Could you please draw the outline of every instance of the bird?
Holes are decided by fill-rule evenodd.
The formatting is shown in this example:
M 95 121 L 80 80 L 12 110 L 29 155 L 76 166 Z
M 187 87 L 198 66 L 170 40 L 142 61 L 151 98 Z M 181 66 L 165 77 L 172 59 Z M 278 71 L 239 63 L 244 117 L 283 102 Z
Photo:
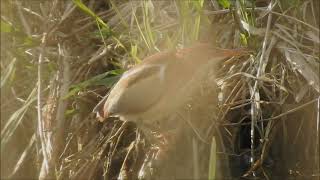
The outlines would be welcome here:
M 126 122 L 128 121 L 135 122 L 139 127 L 144 128 L 157 129 L 161 131 L 161 123 L 166 121 L 176 112 L 185 105 L 192 95 L 201 84 L 201 74 L 206 73 L 208 67 L 216 67 L 212 71 L 217 71 L 218 65 L 223 60 L 236 56 L 240 56 L 249 53 L 244 49 L 224 49 L 215 47 L 208 43 L 198 43 L 192 46 L 176 50 L 170 50 L 156 53 L 143 59 L 141 63 L 135 66 L 124 73 L 119 80 L 109 92 L 109 94 L 102 99 L 92 111 L 97 114 L 98 120 L 102 122 L 111 117 L 117 117 L 121 120 Z M 171 124 L 175 124 L 173 121 Z
M 176 143 L 179 136 L 182 136 L 182 130 L 181 121 L 178 121 L 177 114 L 193 99 L 202 99 L 196 97 L 201 88 L 200 88 L 205 82 L 206 76 L 209 72 L 213 72 L 214 76 L 216 75 L 221 62 L 234 56 L 241 56 L 249 53 L 247 49 L 224 49 L 213 46 L 208 43 L 198 43 L 185 48 L 174 50 L 169 50 L 156 53 L 143 59 L 142 62 L 123 73 L 118 82 L 113 86 L 109 92 L 96 106 L 93 110 L 100 122 L 104 122 L 110 118 L 116 117 L 125 122 L 134 122 L 141 131 L 152 146 L 148 153 L 152 158 L 144 163 L 139 173 L 144 180 L 151 176 L 152 169 L 147 164 L 160 164 L 168 159 L 168 152 Z M 205 141 L 189 121 L 187 121 L 199 138 Z M 176 129 L 173 135 L 167 132 L 172 129 Z M 213 94 L 216 95 L 216 89 L 212 89 Z M 211 101 L 214 105 L 218 101 Z M 206 106 L 204 104 L 201 108 Z

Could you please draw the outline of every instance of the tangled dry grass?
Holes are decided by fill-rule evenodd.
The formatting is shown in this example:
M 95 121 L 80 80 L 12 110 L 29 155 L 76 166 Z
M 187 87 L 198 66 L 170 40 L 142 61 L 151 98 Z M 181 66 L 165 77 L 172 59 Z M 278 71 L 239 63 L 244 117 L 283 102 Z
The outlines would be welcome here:
M 140 62 L 145 57 L 156 52 L 191 44 L 197 41 L 206 41 L 224 48 L 233 48 L 246 47 L 252 51 L 251 55 L 240 59 L 231 59 L 221 65 L 217 81 L 219 88 L 219 110 L 212 124 L 201 130 L 210 144 L 204 143 L 189 132 L 183 135 L 185 147 L 184 151 L 178 148 L 172 153 L 173 175 L 166 177 L 210 178 L 247 177 L 256 176 L 268 179 L 279 179 L 295 177 L 306 179 L 311 179 L 320 176 L 319 157 L 319 115 L 320 111 L 319 86 L 319 21 L 320 5 L 318 0 L 294 1 L 279 0 L 245 1 L 150 1 L 113 1 L 78 0 L 68 1 L 59 0 L 49 1 L 6 1 L 1 1 L 1 177 L 13 179 L 19 178 L 92 179 L 135 179 L 148 171 L 141 167 L 148 167 L 153 155 L 150 151 L 151 145 L 145 140 L 144 136 L 135 125 L 114 119 L 102 124 L 96 121 L 92 110 L 95 105 L 117 80 L 125 70 Z M 153 177 L 163 178 L 168 169 L 153 173 Z M 187 172 L 180 159 L 185 159 L 190 167 Z M 221 169 L 215 173 L 213 169 Z

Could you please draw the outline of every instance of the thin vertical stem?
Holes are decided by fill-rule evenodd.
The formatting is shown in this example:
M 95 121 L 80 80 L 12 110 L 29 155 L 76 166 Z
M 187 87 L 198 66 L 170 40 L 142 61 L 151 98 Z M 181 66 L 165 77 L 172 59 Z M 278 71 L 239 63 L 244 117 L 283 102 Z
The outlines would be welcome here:
M 255 127 L 257 122 L 258 114 L 259 116 L 258 109 L 260 105 L 259 100 L 260 102 L 260 96 L 258 88 L 257 90 L 258 84 L 258 79 L 264 72 L 264 66 L 265 56 L 268 39 L 269 39 L 271 22 L 272 18 L 272 13 L 269 13 L 268 18 L 266 30 L 264 39 L 260 58 L 256 76 L 257 78 L 255 81 L 251 97 L 252 100 L 253 98 L 253 103 L 251 109 L 251 133 L 250 131 L 251 139 L 251 165 L 253 166 L 255 162 L 255 152 L 254 154 L 255 146 L 255 141 L 254 143 L 255 137 Z M 267 8 L 271 11 L 272 7 L 272 0 Z
M 316 152 L 315 156 L 317 173 L 318 172 L 320 172 L 320 155 L 319 157 L 320 151 L 320 136 L 319 138 L 320 130 L 319 132 L 320 126 L 320 96 L 318 97 L 317 110 L 317 120 L 316 135 L 317 133 L 316 138 L 316 149 L 315 154 Z
M 194 136 L 192 139 L 193 155 L 193 175 L 194 179 L 198 179 L 200 178 L 199 161 L 198 146 L 197 140 Z
M 42 71 L 43 53 L 44 53 L 45 44 L 47 33 L 45 32 L 44 31 L 43 36 L 41 42 L 41 48 L 38 60 L 38 73 L 37 71 L 38 78 L 37 87 L 38 91 L 37 92 L 37 106 L 38 126 L 38 133 L 41 144 L 41 146 L 43 157 L 43 163 L 41 172 L 46 174 L 49 172 L 48 155 L 46 151 L 46 143 L 43 126 L 42 109 L 42 105 L 41 101 L 42 101 L 41 95 L 42 83 L 41 85 L 42 77 L 41 73 Z

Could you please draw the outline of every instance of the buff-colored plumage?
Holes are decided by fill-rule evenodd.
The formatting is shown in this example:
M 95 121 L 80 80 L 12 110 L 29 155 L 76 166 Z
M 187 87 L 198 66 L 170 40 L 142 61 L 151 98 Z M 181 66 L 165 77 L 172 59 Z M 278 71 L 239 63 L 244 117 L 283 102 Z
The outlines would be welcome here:
M 154 122 L 161 123 L 161 121 L 169 118 L 169 116 L 177 112 L 179 108 L 183 107 L 188 99 L 202 82 L 200 74 L 207 70 L 210 64 L 214 66 L 223 60 L 230 57 L 244 54 L 247 51 L 241 50 L 228 50 L 215 48 L 207 44 L 199 44 L 192 47 L 170 52 L 163 52 L 157 53 L 144 59 L 141 64 L 136 66 L 125 73 L 123 75 L 105 99 L 96 107 L 95 112 L 97 112 L 100 121 L 104 121 L 107 117 L 118 117 L 124 121 L 132 121 L 144 124 L 153 124 Z

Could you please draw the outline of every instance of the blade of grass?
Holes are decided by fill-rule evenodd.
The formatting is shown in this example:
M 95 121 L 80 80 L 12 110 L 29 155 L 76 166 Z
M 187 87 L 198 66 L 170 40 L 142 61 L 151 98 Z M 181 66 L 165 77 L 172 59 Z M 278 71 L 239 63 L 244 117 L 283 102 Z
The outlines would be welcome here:
M 112 87 L 115 82 L 117 82 L 121 75 L 124 71 L 123 69 L 117 69 L 119 70 L 114 70 L 103 73 L 93 77 L 87 80 L 77 84 L 71 86 L 70 90 L 66 96 L 63 98 L 69 98 L 76 95 L 79 92 L 91 86 L 97 86 L 101 85 L 105 86 L 109 88 Z
M 195 137 L 193 137 L 192 140 L 193 156 L 193 178 L 196 179 L 200 179 L 200 172 L 199 157 L 199 149 L 198 151 L 199 145 Z
M 153 34 L 150 21 L 150 11 L 154 10 L 154 6 L 153 5 L 151 1 L 150 0 L 148 1 L 143 1 L 143 20 L 144 28 L 146 32 L 145 34 L 146 34 L 147 39 L 146 39 L 151 47 L 155 47 L 154 35 Z M 153 9 L 151 9 L 152 7 Z
M 4 71 L 2 75 L 1 73 L 1 84 L 0 88 L 3 88 L 4 86 L 7 82 L 7 81 L 10 77 L 15 71 L 16 67 L 15 68 L 16 58 L 14 58 L 7 67 L 6 69 L 5 67 L 5 73 Z
M 135 63 L 139 64 L 141 61 L 138 57 L 138 55 L 137 57 L 138 48 L 137 44 L 132 44 L 131 47 L 130 55 L 132 56 L 135 61 Z
M 24 105 L 12 114 L 11 116 L 3 128 L 1 132 L 1 152 L 6 146 L 6 145 L 14 133 L 17 128 L 21 123 L 23 119 L 25 114 L 30 106 L 37 98 L 36 96 L 37 88 L 34 88 L 27 99 Z
M 210 154 L 209 169 L 209 173 L 208 178 L 209 180 L 213 180 L 216 179 L 216 157 L 217 153 L 216 140 L 214 136 L 213 136 L 211 144 Z
M 97 22 L 98 23 L 102 26 L 110 31 L 111 31 L 110 27 L 98 16 L 90 9 L 84 4 L 83 3 L 81 0 L 73 0 L 73 1 L 77 6 L 78 7 L 83 11 L 95 19 Z
M 94 18 L 99 29 L 99 31 L 105 46 L 106 46 L 105 40 L 104 39 L 102 35 L 102 30 L 104 30 L 104 32 L 109 32 L 107 33 L 103 33 L 109 35 L 116 41 L 118 46 L 122 47 L 126 52 L 128 50 L 125 47 L 118 38 L 113 35 L 113 32 L 109 26 L 95 13 L 84 4 L 83 3 L 81 0 L 73 0 L 73 1 L 77 6 L 78 7 L 84 12 L 93 18 Z
M 317 120 L 316 125 L 317 123 L 316 132 L 316 146 L 317 150 L 316 148 L 315 152 L 316 156 L 315 154 L 316 159 L 315 157 L 315 162 L 317 165 L 316 169 L 317 169 L 319 173 L 320 171 L 320 144 L 319 145 L 320 141 L 320 97 L 318 97 L 317 104 Z
M 21 155 L 14 168 L 14 169 L 11 174 L 10 177 L 14 176 L 21 167 L 23 162 L 24 162 L 27 157 L 28 159 L 28 156 L 27 156 L 30 152 L 31 151 L 36 139 L 36 137 L 34 133 L 30 140 L 27 146 Z
M 192 39 L 193 41 L 197 41 L 199 39 L 199 35 L 201 19 L 202 11 L 204 0 L 196 0 L 198 1 L 193 1 L 193 5 L 196 9 L 197 10 L 197 14 L 195 20 L 194 26 L 192 34 Z
M 224 8 L 228 9 L 229 8 L 231 4 L 229 0 L 217 0 L 220 5 Z
M 112 4 L 112 9 L 116 11 L 117 14 L 120 18 L 122 24 L 127 28 L 129 27 L 129 25 L 124 19 L 121 13 L 116 5 L 113 0 L 110 0 L 111 6 Z
M 144 41 L 144 42 L 149 50 L 151 49 L 150 45 L 147 40 L 141 28 L 138 20 L 135 13 L 133 11 L 133 15 L 137 25 L 139 31 L 141 36 Z

